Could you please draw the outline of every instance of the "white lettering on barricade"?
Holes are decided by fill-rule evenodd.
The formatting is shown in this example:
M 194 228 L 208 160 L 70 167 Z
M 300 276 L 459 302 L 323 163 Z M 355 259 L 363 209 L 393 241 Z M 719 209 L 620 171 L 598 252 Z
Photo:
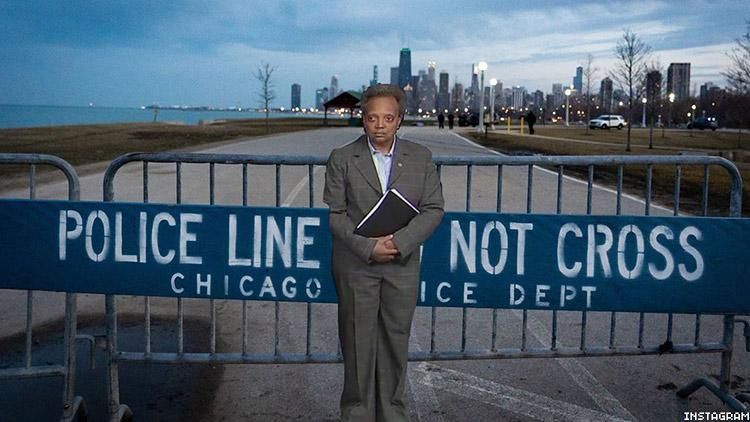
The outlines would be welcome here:
M 81 214 L 74 210 L 60 210 L 59 229 L 59 242 L 58 246 L 59 252 L 59 258 L 62 262 L 67 259 L 67 240 L 75 240 L 79 238 L 83 230 L 83 222 Z M 72 229 L 68 230 L 68 219 L 72 219 L 76 222 Z
M 530 231 L 533 230 L 533 224 L 529 223 L 519 223 L 511 222 L 509 225 L 511 230 L 518 232 L 517 237 L 517 251 L 516 255 L 517 259 L 516 268 L 516 275 L 524 275 L 525 271 L 525 253 L 526 235 L 526 231 Z
M 673 255 L 669 249 L 659 242 L 658 238 L 662 236 L 669 240 L 674 240 L 674 232 L 668 227 L 663 225 L 659 225 L 652 230 L 649 238 L 649 242 L 652 248 L 663 257 L 665 263 L 663 269 L 659 270 L 654 263 L 648 263 L 648 269 L 651 276 L 658 280 L 665 280 L 671 276 L 675 266 Z
M 202 264 L 202 257 L 198 256 L 189 256 L 187 253 L 188 243 L 192 243 L 197 241 L 197 235 L 193 232 L 188 232 L 188 225 L 191 223 L 200 223 L 203 221 L 202 214 L 190 213 L 180 213 L 180 228 L 179 245 L 180 255 L 179 262 L 182 264 L 195 264 L 199 265 Z
M 657 280 L 664 280 L 672 276 L 676 267 L 681 278 L 686 281 L 697 281 L 705 272 L 705 263 L 701 253 L 691 242 L 692 238 L 700 242 L 703 238 L 701 231 L 693 226 L 687 226 L 679 232 L 679 247 L 690 257 L 689 262 L 675 263 L 675 255 L 670 248 L 675 237 L 674 232 L 667 226 L 657 225 L 648 232 L 648 243 L 642 229 L 633 223 L 620 227 L 616 238 L 617 246 L 616 254 L 618 275 L 627 280 L 642 278 L 645 273 Z M 589 224 L 586 228 L 586 278 L 597 278 L 596 267 L 597 261 L 601 269 L 601 276 L 608 279 L 613 277 L 609 254 L 615 242 L 613 231 L 609 226 L 601 224 Z M 584 239 L 584 233 L 576 223 L 564 223 L 559 230 L 557 248 L 557 266 L 559 273 L 568 278 L 575 278 L 579 276 L 583 264 L 579 261 L 566 261 L 566 250 L 580 249 L 582 245 L 577 239 Z M 646 262 L 647 253 L 646 244 L 655 252 L 651 257 L 659 257 L 664 263 Z M 629 256 L 634 258 L 633 262 L 626 262 Z
M 201 294 L 201 288 L 206 288 L 206 295 L 209 296 L 211 295 L 211 285 L 212 279 L 211 274 L 207 275 L 205 280 L 203 280 L 199 272 L 196 276 L 196 293 L 199 297 Z
M 270 268 L 274 266 L 274 254 L 273 250 L 275 246 L 281 257 L 284 268 L 290 268 L 292 264 L 291 255 L 291 217 L 284 217 L 284 232 L 282 233 L 274 217 L 270 216 L 267 219 L 266 248 L 266 267 Z
M 122 228 L 123 224 L 121 212 L 116 212 L 115 217 L 115 233 L 114 237 L 115 243 L 115 262 L 138 262 L 138 256 L 133 254 L 134 255 L 125 254 L 123 251 L 123 232 Z
M 520 305 L 524 301 L 525 297 L 525 289 L 521 286 L 517 284 L 510 284 L 509 304 L 512 306 Z M 518 294 L 518 297 L 515 295 Z
M 308 297 L 312 299 L 316 299 L 320 295 L 322 287 L 320 281 L 316 278 L 310 278 L 306 284 L 306 293 Z M 315 291 L 313 292 L 312 288 L 314 285 Z
M 179 288 L 176 286 L 176 282 L 179 278 L 179 280 L 184 280 L 184 275 L 180 273 L 175 273 L 171 278 L 171 283 L 172 291 L 177 294 L 181 294 L 184 292 L 184 288 Z
M 195 296 L 202 297 L 215 297 L 223 292 L 224 296 L 230 297 L 238 293 L 245 298 L 272 299 L 283 298 L 293 300 L 303 297 L 309 299 L 316 299 L 321 295 L 322 287 L 321 281 L 313 277 L 306 281 L 304 290 L 298 287 L 298 280 L 292 276 L 275 279 L 270 276 L 265 276 L 259 290 L 254 289 L 255 278 L 248 274 L 236 278 L 227 274 L 223 275 L 223 289 L 212 289 L 216 274 L 208 274 L 198 273 L 187 276 L 180 272 L 172 274 L 169 281 L 172 292 L 179 296 L 184 294 L 186 290 L 183 284 L 185 280 L 194 277 L 195 283 Z M 469 289 L 466 293 L 470 296 L 473 292 Z
M 99 210 L 97 211 L 92 211 L 87 218 L 85 229 L 85 248 L 89 259 L 95 262 L 104 262 L 109 251 L 110 241 L 110 235 L 109 218 L 103 211 Z M 102 245 L 101 249 L 98 253 L 94 251 L 93 240 L 93 228 L 97 220 L 101 222 L 103 231 L 102 240 Z
M 246 290 L 245 285 L 245 283 L 249 283 L 254 281 L 252 277 L 247 275 L 241 277 L 239 284 L 239 288 L 242 295 L 246 297 L 252 296 L 253 294 L 253 290 Z
M 463 303 L 466 304 L 476 304 L 477 300 L 470 297 L 474 294 L 474 290 L 477 286 L 477 283 L 464 283 L 463 298 Z
M 607 253 L 613 244 L 613 237 L 611 229 L 608 226 L 600 224 L 594 225 L 589 224 L 587 227 L 588 242 L 587 251 L 587 261 L 586 276 L 590 278 L 594 276 L 596 257 L 598 255 L 604 276 L 608 278 L 612 276 L 609 260 Z M 601 245 L 596 243 L 596 233 L 604 235 L 604 241 Z
M 265 243 L 263 241 L 263 230 L 262 219 L 257 215 L 253 220 L 254 224 L 252 242 L 242 236 L 243 231 L 238 227 L 237 214 L 230 214 L 228 221 L 228 265 L 260 268 L 262 263 L 267 268 L 272 268 L 274 264 L 274 249 L 278 251 L 284 268 L 292 268 L 292 237 L 294 233 L 292 227 L 295 220 L 290 217 L 285 217 L 283 234 L 274 217 L 268 217 L 266 221 Z M 296 235 L 295 239 L 296 245 L 296 258 L 294 262 L 297 268 L 320 269 L 320 260 L 305 259 L 305 250 L 314 245 L 315 238 L 306 234 L 307 227 L 320 226 L 320 217 L 297 217 L 296 222 Z M 252 254 L 253 258 L 239 256 L 238 246 L 252 244 L 253 248 Z M 261 258 L 265 252 L 265 261 Z M 265 244 L 265 251 L 260 247 Z
M 536 299 L 535 304 L 539 307 L 549 307 L 550 303 L 544 299 L 546 298 L 547 291 L 549 291 L 550 287 L 549 285 L 540 285 L 542 284 L 536 286 Z
M 285 277 L 282 283 L 282 294 L 287 298 L 292 299 L 296 297 L 296 291 L 297 293 L 296 284 L 296 280 L 292 277 Z
M 619 224 L 587 223 L 558 221 L 557 233 L 535 233 L 531 222 L 460 219 L 449 220 L 449 268 L 455 278 L 465 274 L 467 278 L 420 281 L 420 303 L 434 302 L 451 306 L 476 305 L 485 301 L 488 294 L 501 296 L 496 298 L 509 306 L 563 309 L 567 307 L 591 308 L 597 289 L 591 282 L 607 279 L 624 280 L 670 280 L 677 277 L 688 282 L 699 280 L 706 270 L 704 257 L 699 248 L 704 235 L 696 226 L 684 226 L 677 231 L 666 224 L 646 227 L 638 221 Z M 60 209 L 58 216 L 58 256 L 61 261 L 80 259 L 100 263 L 108 261 L 131 264 L 186 265 L 204 265 L 208 267 L 191 273 L 170 271 L 169 286 L 173 294 L 180 295 L 217 297 L 222 296 L 277 300 L 315 299 L 321 297 L 322 283 L 312 275 L 278 274 L 290 269 L 320 270 L 321 264 L 315 245 L 321 221 L 319 216 L 261 215 L 232 212 L 225 214 L 226 221 L 219 226 L 227 232 L 216 234 L 207 232 L 217 222 L 205 220 L 208 213 L 160 211 L 149 215 L 148 211 L 91 210 Z M 550 253 L 557 263 L 540 263 L 554 273 L 555 266 L 559 273 L 547 281 L 538 271 L 536 258 Z M 226 241 L 226 249 L 217 254 L 204 243 Z M 210 273 L 218 256 L 227 268 L 226 273 Z M 560 274 L 567 279 L 589 280 L 587 284 L 572 282 L 557 283 Z M 212 250 L 204 259 L 200 251 Z M 553 245 L 542 245 L 539 239 L 544 239 Z M 527 276 L 527 261 L 532 265 Z M 531 284 L 527 277 L 535 278 Z
M 504 270 L 507 258 L 509 240 L 507 230 L 501 221 L 489 221 L 484 227 L 481 240 L 481 251 L 480 255 L 482 269 L 487 273 L 493 275 L 498 275 Z M 475 221 L 470 221 L 468 225 L 468 240 L 465 234 L 460 221 L 452 220 L 450 234 L 450 271 L 455 273 L 458 269 L 458 263 L 459 251 L 469 274 L 476 274 L 476 260 L 477 226 Z M 533 230 L 533 224 L 510 222 L 508 225 L 510 230 L 516 232 L 516 275 L 525 275 L 525 256 L 526 232 Z M 491 235 L 493 231 L 498 231 L 499 247 L 499 254 L 495 265 L 491 264 L 489 254 Z
M 175 249 L 169 249 L 166 255 L 162 255 L 159 245 L 159 236 L 160 224 L 163 222 L 172 227 L 176 226 L 176 220 L 170 214 L 163 212 L 156 214 L 152 223 L 151 240 L 152 251 L 156 262 L 160 264 L 169 264 L 174 259 L 175 253 Z
M 564 247 L 567 235 L 572 232 L 577 238 L 582 238 L 583 234 L 579 226 L 574 223 L 566 223 L 559 229 L 557 248 L 557 263 L 559 272 L 566 277 L 572 278 L 577 277 L 582 267 L 582 263 L 576 260 L 572 267 L 567 267 L 564 253 L 565 249 Z
M 252 266 L 252 259 L 248 258 L 237 258 L 237 214 L 229 214 L 228 241 L 228 266 Z
M 637 226 L 630 224 L 622 228 L 619 235 L 617 251 L 617 259 L 618 271 L 621 276 L 626 279 L 634 279 L 639 277 L 642 271 L 645 251 L 644 239 L 642 231 Z M 630 233 L 635 237 L 637 254 L 635 264 L 632 268 L 628 268 L 625 259 L 626 242 Z
M 687 266 L 682 263 L 678 265 L 679 272 L 683 279 L 687 281 L 696 281 L 702 276 L 704 269 L 704 262 L 701 253 L 694 247 L 688 243 L 688 238 L 693 237 L 697 240 L 702 240 L 702 234 L 700 230 L 693 226 L 689 226 L 681 231 L 679 241 L 681 246 L 685 252 L 692 256 L 695 261 L 695 269 L 691 272 L 687 270 Z
M 579 290 L 585 293 L 586 309 L 591 308 L 593 291 L 594 292 L 598 289 L 594 286 L 579 286 L 561 285 L 559 293 L 559 306 L 555 305 L 560 309 L 564 308 L 577 298 Z M 548 299 L 555 298 L 556 293 L 549 296 L 552 286 L 548 284 L 538 284 L 533 287 L 535 287 L 534 306 L 542 308 L 547 308 L 552 306 L 552 302 Z M 518 307 L 524 304 L 526 297 L 526 289 L 519 284 L 511 283 L 509 286 L 508 304 L 512 307 Z
M 305 259 L 305 247 L 310 246 L 314 244 L 314 237 L 308 236 L 305 235 L 305 230 L 307 226 L 316 227 L 320 226 L 320 218 L 316 217 L 302 217 L 297 219 L 297 241 L 296 239 L 297 253 L 296 260 L 297 268 L 320 269 L 320 260 L 311 260 Z

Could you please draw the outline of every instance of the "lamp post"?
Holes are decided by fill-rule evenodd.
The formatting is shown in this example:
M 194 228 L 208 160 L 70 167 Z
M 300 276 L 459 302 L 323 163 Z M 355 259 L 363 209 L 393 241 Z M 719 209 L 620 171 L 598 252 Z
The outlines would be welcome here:
M 498 82 L 496 78 L 492 78 L 490 81 L 491 88 L 490 93 L 490 115 L 489 113 L 490 119 L 490 129 L 494 130 L 495 129 L 494 122 L 494 117 L 495 95 L 494 90 L 497 83 Z
M 691 106 L 692 112 L 690 119 L 690 125 L 689 123 L 690 129 L 690 135 L 692 138 L 692 132 L 694 124 L 695 119 L 695 115 L 696 105 L 694 104 Z
M 483 133 L 484 119 L 484 75 L 487 68 L 488 67 L 486 62 L 482 61 L 477 66 L 477 68 L 480 72 L 480 88 L 479 93 L 480 97 L 479 108 L 479 117 L 478 122 L 477 133 Z
M 567 88 L 564 92 L 566 99 L 566 104 L 565 108 L 566 112 L 565 117 L 565 124 L 567 128 L 569 125 L 569 98 L 571 94 L 571 89 Z
M 642 97 L 642 101 L 643 107 L 642 105 L 643 110 L 642 115 L 642 128 L 645 128 L 646 126 L 646 109 L 647 99 L 646 97 Z

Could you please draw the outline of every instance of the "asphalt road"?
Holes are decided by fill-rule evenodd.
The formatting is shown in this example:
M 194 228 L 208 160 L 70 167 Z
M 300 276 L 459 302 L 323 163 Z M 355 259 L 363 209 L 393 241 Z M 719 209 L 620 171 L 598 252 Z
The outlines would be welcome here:
M 643 420 L 648 421 L 681 420 L 684 410 L 726 410 L 719 400 L 702 390 L 688 400 L 678 400 L 674 390 L 700 376 L 718 373 L 720 360 L 718 355 L 667 355 L 659 356 L 565 359 L 517 359 L 513 360 L 412 363 L 409 370 L 409 395 L 413 421 Z M 134 363 L 121 366 L 121 400 L 132 407 L 138 420 L 221 420 L 336 420 L 343 373 L 342 365 L 255 365 L 169 366 Z M 329 129 L 281 135 L 223 145 L 203 152 L 278 155 L 309 155 L 326 157 L 331 149 L 357 138 L 362 129 Z M 426 145 L 438 156 L 495 154 L 443 129 L 406 127 L 400 135 Z M 238 351 L 241 344 L 240 328 L 241 302 L 216 301 L 218 323 L 217 344 L 218 351 Z M 273 303 L 247 302 L 251 331 L 250 351 L 271 351 L 273 346 Z M 5 340 L 0 350 L 11 350 L 17 341 L 9 337 L 23 328 L 25 296 L 17 292 L 4 292 L 0 299 L 0 334 Z M 304 350 L 304 304 L 281 304 L 280 349 L 292 352 Z M 174 350 L 175 299 L 155 299 L 151 301 L 153 316 L 154 350 Z M 121 297 L 118 304 L 124 322 L 120 350 L 142 350 L 142 298 Z M 186 350 L 208 351 L 208 301 L 185 300 L 185 312 L 192 328 L 186 332 Z M 526 212 L 527 168 L 504 169 L 502 212 Z M 279 201 L 282 206 L 308 206 L 307 168 L 282 169 Z M 495 211 L 496 169 L 477 167 L 472 172 L 471 210 Z M 314 351 L 336 351 L 335 305 L 314 305 Z M 536 213 L 555 213 L 558 176 L 538 168 L 534 170 L 532 210 Z M 276 190 L 273 167 L 249 169 L 249 196 L 251 205 L 276 205 Z M 209 203 L 208 166 L 183 165 L 183 203 Z M 97 350 L 98 370 L 80 369 L 78 383 L 97 420 L 103 408 L 102 352 Z M 150 165 L 149 202 L 175 202 L 174 165 Z M 229 166 L 216 166 L 216 204 L 241 204 L 240 169 Z M 465 210 L 467 189 L 465 169 L 443 168 L 442 177 L 447 210 Z M 437 349 L 457 349 L 460 344 L 461 310 L 439 309 Z M 79 295 L 82 331 L 97 335 L 103 334 L 103 298 L 93 295 Z M 118 175 L 115 190 L 117 201 L 142 201 L 141 165 L 128 165 Z M 498 313 L 498 347 L 517 347 L 521 342 L 521 311 L 504 310 Z M 490 339 L 491 310 L 469 310 L 468 348 L 488 347 Z M 564 181 L 563 213 L 579 214 L 586 213 L 586 184 L 570 177 Z M 39 293 L 36 297 L 35 323 L 55 325 L 62 311 L 61 294 Z M 551 325 L 549 312 L 529 312 L 529 347 L 549 346 Z M 560 311 L 558 344 L 571 346 L 579 344 L 581 313 Z M 609 340 L 610 313 L 589 313 L 586 336 L 590 345 L 607 345 Z M 430 347 L 430 309 L 419 308 L 413 325 L 412 351 Z M 616 344 L 635 345 L 638 333 L 638 315 L 618 314 Z M 744 340 L 737 329 L 734 380 L 741 389 L 750 375 Z M 646 315 L 645 344 L 658 345 L 666 339 L 666 317 Z M 593 192 L 592 207 L 594 214 L 614 214 L 615 193 L 599 186 Z M 695 317 L 677 315 L 673 335 L 675 342 L 693 343 Z M 101 200 L 102 174 L 81 177 L 81 191 L 83 200 Z M 702 317 L 701 340 L 719 339 L 722 331 L 720 317 Z M 65 198 L 66 188 L 62 183 L 50 183 L 38 188 L 38 198 Z M 626 196 L 621 206 L 625 214 L 644 214 L 644 202 L 636 197 Z M 323 167 L 314 170 L 314 206 L 322 207 Z M 41 349 L 56 338 L 53 327 L 38 334 Z M 32 391 L 49 391 L 51 403 L 60 395 L 51 387 L 40 389 L 26 380 Z M 18 384 L 2 381 L 0 392 L 19 391 Z M 4 192 L 2 196 L 24 197 L 25 191 Z M 21 400 L 31 405 L 35 399 L 21 391 Z M 651 214 L 669 214 L 667 209 L 654 206 Z M 18 413 L 18 420 L 38 420 L 27 413 Z M 0 410 L 16 396 L 11 395 L 0 401 Z

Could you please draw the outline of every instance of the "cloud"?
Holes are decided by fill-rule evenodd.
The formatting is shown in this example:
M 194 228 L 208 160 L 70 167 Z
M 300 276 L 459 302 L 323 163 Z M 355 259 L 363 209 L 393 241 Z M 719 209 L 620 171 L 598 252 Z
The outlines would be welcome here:
M 143 0 L 101 2 L 92 0 L 63 3 L 53 0 L 32 2 L 0 2 L 0 60 L 6 65 L 0 76 L 0 102 L 45 102 L 45 97 L 63 103 L 85 103 L 95 96 L 99 104 L 136 105 L 153 102 L 223 105 L 254 105 L 252 72 L 261 61 L 277 65 L 278 106 L 289 103 L 289 87 L 294 81 L 302 84 L 303 104 L 312 105 L 315 89 L 327 85 L 332 74 L 339 74 L 341 88 L 357 89 L 371 78 L 372 65 L 379 65 L 380 81 L 389 81 L 390 67 L 398 65 L 398 50 L 405 44 L 411 47 L 413 74 L 431 59 L 455 81 L 470 82 L 470 64 L 485 59 L 490 65 L 489 74 L 509 85 L 526 85 L 528 89 L 550 90 L 552 82 L 570 83 L 573 73 L 591 52 L 602 73 L 613 65 L 613 49 L 627 27 L 653 46 L 662 63 L 693 61 L 694 80 L 722 81 L 719 74 L 727 62 L 723 53 L 733 38 L 745 31 L 743 2 L 686 0 L 678 7 L 663 1 L 584 2 L 541 0 L 523 5 L 484 0 L 460 4 L 446 0 L 383 1 L 376 4 L 362 0 L 296 1 L 193 0 L 158 2 Z

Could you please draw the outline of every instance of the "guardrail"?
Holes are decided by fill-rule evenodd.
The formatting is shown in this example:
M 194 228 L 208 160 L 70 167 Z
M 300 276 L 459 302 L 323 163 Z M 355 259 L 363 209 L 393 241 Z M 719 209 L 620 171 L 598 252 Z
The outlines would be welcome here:
M 29 378 L 55 376 L 62 376 L 64 380 L 63 386 L 62 421 L 72 421 L 78 418 L 87 418 L 87 409 L 83 398 L 75 395 L 76 351 L 76 339 L 82 339 L 89 342 L 92 355 L 94 348 L 94 337 L 77 334 L 77 298 L 75 293 L 66 293 L 65 298 L 64 336 L 63 340 L 64 352 L 61 363 L 41 365 L 32 363 L 33 359 L 32 347 L 33 341 L 34 291 L 26 290 L 25 340 L 24 359 L 23 366 L 9 367 L 0 370 L 0 378 Z M 68 199 L 72 201 L 79 200 L 80 196 L 80 186 L 78 176 L 74 168 L 70 164 L 58 157 L 44 154 L 14 154 L 0 153 L 0 165 L 29 165 L 29 191 L 28 198 L 34 200 L 37 196 L 37 166 L 46 166 L 54 168 L 62 172 L 68 182 Z
M 575 347 L 564 347 L 560 341 L 558 311 L 552 310 L 546 347 L 529 347 L 530 317 L 528 310 L 522 309 L 520 346 L 500 349 L 496 344 L 499 312 L 513 312 L 492 309 L 491 347 L 483 350 L 468 350 L 467 345 L 467 327 L 470 317 L 469 309 L 463 307 L 460 320 L 461 346 L 456 350 L 436 350 L 437 307 L 432 305 L 429 309 L 430 327 L 430 346 L 428 350 L 410 352 L 410 361 L 448 360 L 651 355 L 665 353 L 720 353 L 722 357 L 719 384 L 703 379 L 677 393 L 685 397 L 701 386 L 707 386 L 733 409 L 745 409 L 741 402 L 730 394 L 730 378 L 735 318 L 734 314 L 719 316 L 723 332 L 720 341 L 708 342 L 701 340 L 701 328 L 707 316 L 699 314 L 685 317 L 694 318 L 693 343 L 673 344 L 674 314 L 666 314 L 666 338 L 659 344 L 646 344 L 645 333 L 648 328 L 644 312 L 638 313 L 637 344 L 626 346 L 616 344 L 618 312 L 611 312 L 609 316 L 609 339 L 604 345 L 591 345 L 587 336 L 589 312 L 580 311 L 580 343 Z M 730 179 L 729 216 L 739 217 L 741 213 L 742 183 L 739 171 L 731 162 L 722 158 L 701 156 L 482 156 L 478 157 L 434 157 L 440 173 L 451 167 L 465 167 L 465 211 L 472 211 L 472 175 L 475 168 L 496 168 L 496 182 L 494 187 L 497 213 L 503 206 L 503 179 L 507 168 L 526 173 L 526 213 L 534 213 L 534 181 L 543 167 L 556 178 L 557 187 L 555 213 L 563 213 L 564 185 L 570 178 L 565 171 L 571 167 L 586 168 L 586 179 L 579 182 L 585 185 L 586 214 L 592 214 L 592 195 L 597 188 L 595 177 L 597 166 L 615 167 L 616 176 L 613 191 L 615 215 L 621 215 L 624 193 L 624 169 L 636 166 L 644 167 L 643 215 L 650 215 L 653 208 L 653 171 L 655 166 L 670 166 L 674 168 L 673 200 L 672 215 L 680 215 L 681 170 L 686 166 L 696 166 L 703 169 L 702 215 L 708 215 L 710 176 L 712 168 L 722 169 Z M 279 350 L 279 328 L 280 306 L 278 301 L 274 302 L 274 322 L 273 353 L 252 354 L 247 351 L 248 331 L 246 305 L 242 306 L 242 348 L 236 352 L 216 352 L 216 310 L 214 299 L 210 299 L 210 339 L 208 352 L 185 353 L 183 342 L 183 325 L 184 311 L 182 299 L 177 299 L 178 341 L 175 352 L 155 352 L 151 350 L 149 297 L 145 298 L 145 351 L 122 351 L 117 347 L 117 310 L 115 296 L 107 296 L 110 403 L 114 420 L 129 413 L 128 407 L 119 405 L 118 361 L 135 361 L 173 363 L 329 363 L 342 361 L 340 353 L 313 353 L 311 349 L 313 331 L 311 302 L 306 305 L 305 351 L 297 353 L 284 353 Z M 142 162 L 143 202 L 149 202 L 149 164 L 174 165 L 175 203 L 183 203 L 183 164 L 203 164 L 208 166 L 209 204 L 215 204 L 216 165 L 241 166 L 242 206 L 249 205 L 248 166 L 272 166 L 275 170 L 275 206 L 281 206 L 281 167 L 299 166 L 307 169 L 308 206 L 313 208 L 316 166 L 324 166 L 326 157 L 282 156 L 254 156 L 231 154 L 164 153 L 152 154 L 131 153 L 120 157 L 112 162 L 105 173 L 103 195 L 105 201 L 115 201 L 115 178 L 119 170 L 128 163 Z

